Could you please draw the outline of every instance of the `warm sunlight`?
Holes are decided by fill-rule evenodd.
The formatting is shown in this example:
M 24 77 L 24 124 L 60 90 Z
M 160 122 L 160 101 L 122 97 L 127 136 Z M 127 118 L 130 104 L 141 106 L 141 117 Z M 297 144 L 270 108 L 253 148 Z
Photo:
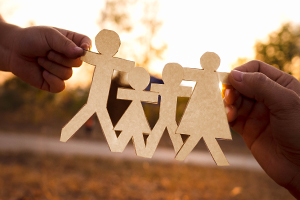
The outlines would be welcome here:
M 300 161 L 300 139 L 299 135 L 300 107 L 299 101 L 300 79 L 300 0 L 273 1 L 269 0 L 75 0 L 0 0 L 0 199 L 42 199 L 56 200 L 60 199 L 149 200 L 161 199 L 184 200 L 207 199 L 219 200 L 230 199 L 285 199 L 300 199 Z M 88 50 L 89 37 L 93 46 Z
M 231 65 L 240 57 L 254 58 L 253 46 L 257 40 L 262 40 L 272 31 L 277 29 L 281 24 L 287 21 L 291 21 L 295 23 L 299 23 L 300 19 L 297 8 L 298 1 L 289 0 L 283 4 L 272 1 L 262 1 L 256 0 L 246 4 L 240 1 L 195 1 L 191 0 L 183 1 L 176 0 L 174 1 L 160 1 L 160 6 L 158 12 L 158 18 L 162 20 L 163 24 L 156 36 L 158 41 L 164 41 L 167 45 L 167 49 L 163 56 L 163 60 L 157 60 L 152 63 L 149 70 L 152 74 L 160 76 L 162 70 L 165 64 L 169 62 L 176 62 L 185 67 L 200 68 L 199 60 L 202 54 L 207 51 L 212 51 L 217 53 L 221 59 L 221 64 L 218 71 L 230 71 Z M 0 12 L 7 21 L 24 27 L 31 24 L 55 26 L 85 34 L 94 40 L 95 35 L 104 27 L 99 27 L 100 11 L 104 4 L 104 1 L 95 0 L 81 1 L 76 0 L 70 1 L 53 0 L 45 6 L 44 1 L 32 0 L 23 1 L 21 0 L 10 1 L 6 0 L 0 0 Z M 88 67 L 88 71 L 92 71 L 92 67 L 83 66 L 79 69 L 74 69 L 74 74 L 70 81 L 72 83 L 89 84 L 91 77 L 81 77 L 84 76 L 90 76 L 90 73 L 80 73 Z M 120 35 L 123 45 L 131 37 Z M 139 13 L 141 10 L 133 10 L 132 13 Z M 254 13 L 264 13 L 264 15 L 259 15 Z M 93 46 L 92 51 L 97 51 Z M 125 59 L 133 59 L 129 57 Z

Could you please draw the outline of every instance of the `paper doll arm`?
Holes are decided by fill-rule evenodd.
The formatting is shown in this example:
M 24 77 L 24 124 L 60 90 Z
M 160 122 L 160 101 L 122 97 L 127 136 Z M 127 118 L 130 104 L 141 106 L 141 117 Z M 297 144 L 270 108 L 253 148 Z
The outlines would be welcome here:
M 127 100 L 131 100 L 133 99 L 134 91 L 134 90 L 126 88 L 118 88 L 117 95 L 117 99 Z
M 228 77 L 229 73 L 227 72 L 217 72 L 218 74 L 219 79 L 222 84 L 227 85 L 231 85 L 228 80 Z
M 117 99 L 130 100 L 136 100 L 144 102 L 153 103 L 157 103 L 158 101 L 158 93 L 154 92 L 144 91 L 137 91 L 132 89 L 122 88 L 118 88 L 117 97 Z
M 185 67 L 183 68 L 184 74 L 183 80 L 190 81 L 195 81 L 199 78 L 198 75 L 199 77 L 199 72 L 203 71 L 201 69 L 193 68 L 189 68 Z
M 150 91 L 155 92 L 161 93 L 160 92 L 160 90 L 162 86 L 162 84 L 152 83 L 151 82 L 151 86 Z
M 96 53 L 89 51 L 85 51 L 85 55 L 81 57 L 81 60 L 92 65 L 96 65 L 97 61 L 99 58 L 100 55 L 101 57 L 101 54 Z
M 114 69 L 120 71 L 128 72 L 133 68 L 135 67 L 135 63 L 134 61 L 124 60 L 126 59 L 116 58 L 117 57 L 113 58 L 113 61 Z
M 143 94 L 142 98 L 141 98 L 143 102 L 152 103 L 158 103 L 158 93 L 149 91 L 143 91 L 142 90 Z

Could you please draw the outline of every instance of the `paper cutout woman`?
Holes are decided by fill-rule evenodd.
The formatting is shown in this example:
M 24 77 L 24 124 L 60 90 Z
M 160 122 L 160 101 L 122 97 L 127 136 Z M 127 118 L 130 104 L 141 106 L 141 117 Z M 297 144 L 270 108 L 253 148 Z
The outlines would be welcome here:
M 145 153 L 144 157 L 152 157 L 156 149 L 166 127 L 174 147 L 175 153 L 177 153 L 182 146 L 183 142 L 180 134 L 176 134 L 177 124 L 176 120 L 177 100 L 178 97 L 190 97 L 192 91 L 192 87 L 180 86 L 183 79 L 183 67 L 176 63 L 169 63 L 165 65 L 162 74 L 162 79 L 165 84 L 151 84 L 151 91 L 158 92 L 161 97 L 159 116 L 159 118 L 147 140 L 147 144 Z
M 131 104 L 129 106 L 113 130 L 122 131 L 119 136 L 117 140 L 118 152 L 122 152 L 132 137 L 137 156 L 143 156 L 145 149 L 144 134 L 150 134 L 151 130 L 143 108 L 141 102 L 157 103 L 158 99 L 158 93 L 147 91 L 143 91 L 148 85 L 150 81 L 150 75 L 145 69 L 140 67 L 135 67 L 137 68 L 132 69 L 128 75 L 128 81 L 133 89 L 129 89 L 121 88 L 118 89 L 117 99 L 132 100 Z
M 87 104 L 83 106 L 81 110 L 76 114 L 62 130 L 61 137 L 61 141 L 66 142 L 88 119 L 95 113 L 96 113 L 109 146 L 112 151 L 116 151 L 117 145 L 115 145 L 117 138 L 109 115 L 107 109 L 107 103 L 113 72 L 115 70 L 123 71 L 128 72 L 134 68 L 135 64 L 133 61 L 129 61 L 120 58 L 112 57 L 117 53 L 120 46 L 120 39 L 117 33 L 113 31 L 104 29 L 98 33 L 95 39 L 96 47 L 99 53 L 95 53 L 87 51 L 85 55 L 81 57 L 83 61 L 93 65 L 95 65 L 95 69 L 91 86 L 90 92 L 88 97 Z
M 216 139 L 216 138 L 231 139 L 231 135 L 228 124 L 220 89 L 219 88 L 219 79 L 218 74 L 216 71 L 220 64 L 220 59 L 218 55 L 212 52 L 207 52 L 201 56 L 200 62 L 203 70 L 200 69 L 184 68 L 184 80 L 188 80 L 197 81 L 192 95 L 189 101 L 179 126 L 176 132 L 178 133 L 190 135 L 176 156 L 176 160 L 184 160 L 186 157 L 193 149 L 201 138 L 203 138 L 209 150 L 217 165 L 229 165 Z

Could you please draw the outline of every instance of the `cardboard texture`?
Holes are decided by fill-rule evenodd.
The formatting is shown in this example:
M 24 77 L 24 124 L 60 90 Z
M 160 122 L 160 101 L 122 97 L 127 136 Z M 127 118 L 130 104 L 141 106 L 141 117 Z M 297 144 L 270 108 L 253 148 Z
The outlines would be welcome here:
M 96 113 L 109 147 L 112 152 L 122 152 L 132 138 L 137 156 L 152 158 L 155 151 L 162 136 L 163 132 L 167 129 L 173 145 L 177 160 L 184 160 L 197 144 L 201 138 L 203 138 L 216 164 L 222 166 L 229 165 L 216 139 L 231 139 L 231 136 L 219 85 L 220 80 L 223 84 L 229 84 L 228 79 L 228 73 L 222 72 L 216 72 L 220 64 L 220 59 L 217 54 L 210 52 L 204 53 L 199 61 L 203 69 L 184 68 L 180 65 L 176 63 L 170 63 L 166 64 L 163 70 L 162 75 L 163 84 L 152 84 L 150 91 L 143 91 L 149 85 L 150 79 L 150 74 L 143 68 L 139 67 L 135 67 L 135 62 L 113 57 L 117 52 L 121 43 L 118 34 L 113 31 L 104 29 L 97 34 L 96 39 L 96 46 L 99 53 L 94 53 L 87 50 L 85 55 L 81 57 L 83 61 L 95 66 L 93 78 L 87 102 L 77 114 L 63 127 L 60 141 L 65 142 L 95 113 Z M 113 72 L 114 70 L 123 71 L 128 73 L 128 81 L 133 89 L 123 88 L 118 88 L 117 99 L 130 100 L 131 103 L 114 128 L 107 110 L 107 103 Z M 142 102 L 153 103 L 157 103 L 159 94 L 161 98 L 159 118 L 153 129 L 151 130 L 142 106 Z M 190 98 L 179 125 L 177 125 L 176 119 L 177 97 L 188 97 Z M 190 81 L 197 81 L 194 90 L 190 87 L 180 85 L 183 80 Z M 184 144 L 180 134 L 184 134 L 189 136 Z M 116 131 L 121 131 L 118 137 Z M 144 138 L 145 134 L 147 138 L 145 142 Z
M 218 72 L 217 75 L 218 73 L 219 80 L 222 84 L 227 85 L 231 85 L 228 79 L 229 73 L 227 72 Z
M 165 65 L 162 74 L 162 79 L 165 84 L 151 84 L 151 91 L 158 92 L 161 97 L 159 116 L 159 118 L 147 140 L 147 149 L 145 157 L 152 157 L 157 146 L 162 136 L 165 129 L 167 128 L 171 140 L 174 147 L 175 153 L 177 153 L 183 144 L 182 137 L 178 134 L 176 134 L 177 124 L 176 120 L 177 98 L 180 97 L 190 97 L 192 91 L 192 87 L 180 86 L 183 79 L 183 67 L 176 63 L 169 63 Z
M 102 129 L 111 151 L 118 151 L 117 138 L 115 131 L 113 130 L 113 126 L 107 110 L 107 103 L 113 72 L 115 70 L 123 71 L 128 72 L 135 67 L 135 62 L 113 57 L 117 52 L 121 43 L 118 34 L 113 31 L 107 30 L 104 29 L 97 34 L 96 39 L 96 47 L 99 53 L 95 53 L 87 51 L 85 55 L 81 57 L 82 61 L 83 61 L 95 66 L 93 78 L 87 102 L 83 107 L 66 125 L 62 130 L 61 137 L 61 142 L 66 142 L 88 119 L 95 113 L 96 113 L 101 125 Z
M 202 69 L 184 68 L 184 80 L 196 81 L 196 84 L 180 123 L 176 133 L 190 135 L 176 156 L 176 160 L 184 160 L 197 144 L 201 138 L 203 138 L 211 154 L 217 165 L 222 166 L 229 165 L 228 162 L 216 140 L 216 138 L 231 139 L 231 135 L 228 124 L 225 110 L 222 99 L 221 92 L 219 86 L 219 79 L 217 70 L 220 64 L 220 59 L 218 55 L 212 52 L 207 52 L 201 56 L 200 62 Z
M 130 85 L 133 89 L 118 88 L 117 99 L 129 100 L 133 101 L 131 103 L 123 115 L 117 123 L 114 130 L 121 132 L 118 138 L 118 151 L 121 152 L 123 151 L 130 140 L 132 138 L 134 145 L 135 151 L 138 156 L 143 156 L 145 149 L 144 134 L 148 135 L 152 132 L 142 106 L 141 102 L 157 103 L 158 99 L 158 93 L 147 91 L 142 91 L 150 84 L 150 76 L 145 69 L 140 67 L 135 67 L 128 75 L 128 80 Z

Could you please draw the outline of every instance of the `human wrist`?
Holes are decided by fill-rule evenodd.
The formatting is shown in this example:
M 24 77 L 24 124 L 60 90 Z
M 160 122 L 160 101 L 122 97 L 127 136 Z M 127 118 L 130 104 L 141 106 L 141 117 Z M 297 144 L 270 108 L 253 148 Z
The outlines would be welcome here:
M 3 18 L 2 19 L 0 15 L 0 70 L 3 71 L 10 71 L 10 60 L 12 56 L 13 52 L 13 46 L 17 30 L 20 30 L 21 28 L 15 25 L 11 24 L 5 22 Z

